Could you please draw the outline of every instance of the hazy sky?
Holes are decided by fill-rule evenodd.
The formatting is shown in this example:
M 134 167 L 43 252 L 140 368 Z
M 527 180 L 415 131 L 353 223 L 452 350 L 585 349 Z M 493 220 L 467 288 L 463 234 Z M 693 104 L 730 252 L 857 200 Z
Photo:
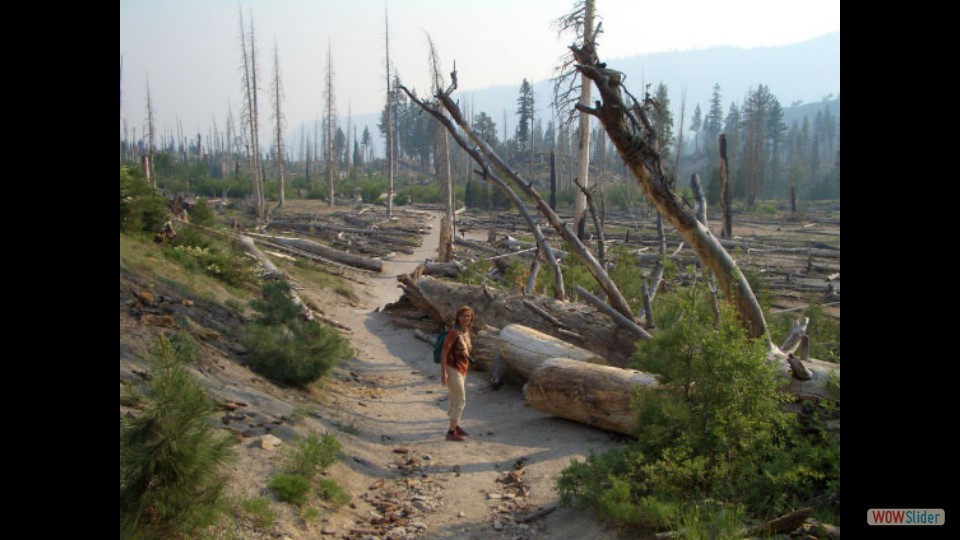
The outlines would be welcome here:
M 384 99 L 384 6 L 389 10 L 391 60 L 404 83 L 424 94 L 429 87 L 427 31 L 438 48 L 444 73 L 449 72 L 455 59 L 462 91 L 502 85 L 519 85 L 524 77 L 532 81 L 549 78 L 573 36 L 558 38 L 552 22 L 572 8 L 573 0 L 241 0 L 245 22 L 252 16 L 256 32 L 261 88 L 270 89 L 275 41 L 279 48 L 281 76 L 286 95 L 282 106 L 289 129 L 321 116 L 324 76 L 328 46 L 331 50 L 338 112 L 344 117 L 350 107 L 354 115 L 379 111 Z M 159 128 L 172 132 L 178 118 L 186 134 L 209 131 L 213 117 L 223 130 L 229 102 L 236 119 L 241 101 L 240 51 L 238 33 L 238 2 L 234 0 L 120 0 L 120 53 L 122 57 L 122 115 L 140 136 L 144 122 L 147 79 Z M 604 32 L 599 38 L 599 54 L 604 61 L 637 54 L 725 45 L 745 47 L 779 45 L 802 41 L 840 29 L 840 0 L 676 0 L 671 1 L 596 0 Z M 261 123 L 269 122 L 271 106 L 265 93 L 260 99 Z

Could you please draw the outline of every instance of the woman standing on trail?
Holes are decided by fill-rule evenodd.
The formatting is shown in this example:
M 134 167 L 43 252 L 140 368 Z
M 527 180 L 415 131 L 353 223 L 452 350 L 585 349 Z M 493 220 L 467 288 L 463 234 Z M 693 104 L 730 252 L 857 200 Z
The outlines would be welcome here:
M 474 320 L 475 314 L 474 310 L 468 306 L 463 306 L 457 310 L 455 318 L 455 325 L 446 335 L 441 354 L 441 383 L 447 385 L 449 392 L 449 407 L 448 414 L 450 421 L 446 439 L 452 441 L 463 441 L 468 434 L 460 428 L 459 423 L 465 404 L 465 379 L 470 363 L 472 344 L 470 333 Z

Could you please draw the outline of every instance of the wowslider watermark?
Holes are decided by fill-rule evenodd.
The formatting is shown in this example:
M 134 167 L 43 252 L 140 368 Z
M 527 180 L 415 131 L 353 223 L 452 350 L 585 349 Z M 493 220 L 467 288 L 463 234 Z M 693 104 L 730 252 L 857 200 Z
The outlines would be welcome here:
M 930 525 L 943 525 L 945 521 L 945 513 L 943 509 L 869 509 L 867 512 L 867 521 L 868 525 L 886 526 L 902 525 L 906 526 L 911 525 L 915 526 Z

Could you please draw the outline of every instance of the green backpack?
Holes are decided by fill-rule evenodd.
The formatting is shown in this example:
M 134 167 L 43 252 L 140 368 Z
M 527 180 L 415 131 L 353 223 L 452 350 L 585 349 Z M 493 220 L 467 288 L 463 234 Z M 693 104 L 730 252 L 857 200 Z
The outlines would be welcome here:
M 449 328 L 445 326 L 442 326 L 437 338 L 435 342 L 433 354 L 434 359 L 434 363 L 439 364 L 441 363 L 441 359 L 443 346 L 446 336 L 449 330 Z M 460 330 L 459 323 L 453 326 L 455 329 Z

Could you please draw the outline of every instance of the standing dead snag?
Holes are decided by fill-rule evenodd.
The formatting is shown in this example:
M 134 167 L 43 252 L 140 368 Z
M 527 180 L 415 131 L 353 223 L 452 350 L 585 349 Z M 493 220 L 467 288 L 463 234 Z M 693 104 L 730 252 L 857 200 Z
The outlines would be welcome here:
M 595 109 L 578 104 L 578 109 L 597 116 L 648 200 L 652 201 L 661 215 L 673 225 L 702 261 L 718 278 L 725 294 L 735 302 L 744 325 L 752 338 L 763 338 L 771 349 L 775 348 L 771 341 L 763 313 L 744 275 L 730 256 L 705 226 L 699 222 L 691 209 L 687 207 L 670 187 L 661 163 L 659 150 L 651 140 L 651 129 L 647 111 L 652 105 L 649 99 L 640 104 L 631 94 L 632 104 L 626 104 L 621 92 L 623 73 L 608 68 L 599 61 L 592 46 L 588 44 L 581 48 L 570 46 L 578 63 L 577 68 L 596 84 L 602 101 L 597 101 Z

